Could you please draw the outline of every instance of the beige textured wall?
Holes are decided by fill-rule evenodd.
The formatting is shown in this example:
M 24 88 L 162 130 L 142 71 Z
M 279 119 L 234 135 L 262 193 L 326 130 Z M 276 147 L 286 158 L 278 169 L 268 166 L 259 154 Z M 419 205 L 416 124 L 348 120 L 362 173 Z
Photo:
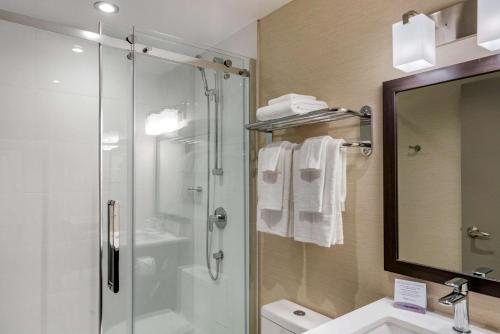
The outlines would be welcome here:
M 404 75 L 391 67 L 391 25 L 400 19 L 401 14 L 411 8 L 425 13 L 455 2 L 447 0 L 424 1 L 350 0 L 296 0 L 261 20 L 259 27 L 259 85 L 259 105 L 264 105 L 269 98 L 288 92 L 297 92 L 315 95 L 325 100 L 331 105 L 342 105 L 355 108 L 369 103 L 375 110 L 375 151 L 371 157 L 366 158 L 350 150 L 347 210 L 345 214 L 345 245 L 328 249 L 267 235 L 260 235 L 259 297 L 262 304 L 282 298 L 287 298 L 331 316 L 338 316 L 384 296 L 392 295 L 394 275 L 383 271 L 382 153 L 381 145 L 382 82 Z M 475 46 L 473 38 L 438 49 L 438 66 L 461 62 L 489 54 Z M 500 299 L 471 294 L 471 311 L 473 319 L 500 328 Z M 285 133 L 285 137 L 297 140 L 309 136 L 328 133 L 334 136 L 349 136 L 357 131 L 350 120 L 343 123 L 309 127 Z M 449 291 L 439 284 L 429 284 L 430 307 L 450 311 L 437 306 L 436 299 Z

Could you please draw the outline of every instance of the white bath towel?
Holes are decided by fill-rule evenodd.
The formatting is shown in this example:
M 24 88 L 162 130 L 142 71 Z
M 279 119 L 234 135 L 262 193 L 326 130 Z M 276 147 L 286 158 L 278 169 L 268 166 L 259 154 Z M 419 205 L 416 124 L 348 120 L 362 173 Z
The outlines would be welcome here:
M 313 101 L 317 98 L 313 96 L 291 93 L 289 94 L 283 95 L 279 97 L 272 99 L 268 101 L 268 105 L 270 105 L 278 103 L 287 101 L 291 103 L 293 102 L 306 101 Z
M 292 177 L 292 160 L 293 150 L 296 145 L 286 141 L 283 150 L 283 158 L 281 171 L 283 184 L 280 209 L 270 209 L 268 203 L 271 193 L 267 191 L 266 179 L 264 179 L 265 173 L 258 171 L 257 198 L 257 231 L 269 233 L 285 237 L 291 237 L 293 230 L 291 223 L 291 217 L 292 215 L 290 203 L 291 205 Z
M 298 165 L 295 166 L 299 169 L 298 176 L 295 180 L 297 190 L 294 194 L 294 205 L 299 211 L 310 212 L 322 212 L 324 186 L 325 184 L 326 159 L 327 155 L 326 149 L 329 142 L 333 140 L 331 137 L 327 136 L 308 138 L 297 151 L 297 157 Z
M 285 101 L 262 107 L 257 109 L 257 119 L 260 121 L 275 119 L 299 114 L 304 114 L 313 111 L 328 108 L 328 105 L 323 101 L 318 101 L 313 100 L 309 101 L 301 101 L 295 102 Z
M 344 140 L 338 139 L 333 139 L 328 141 L 326 152 L 325 181 L 323 195 L 323 203 L 321 212 L 305 212 L 298 209 L 296 203 L 294 203 L 293 216 L 294 240 L 311 243 L 326 247 L 337 244 L 343 244 L 343 230 L 342 211 L 344 210 L 346 191 L 346 164 L 345 149 L 343 146 Z M 300 192 L 297 181 L 300 180 L 300 168 L 294 168 L 293 173 L 293 186 L 296 193 Z M 298 162 L 298 154 L 295 154 L 293 163 L 297 166 Z

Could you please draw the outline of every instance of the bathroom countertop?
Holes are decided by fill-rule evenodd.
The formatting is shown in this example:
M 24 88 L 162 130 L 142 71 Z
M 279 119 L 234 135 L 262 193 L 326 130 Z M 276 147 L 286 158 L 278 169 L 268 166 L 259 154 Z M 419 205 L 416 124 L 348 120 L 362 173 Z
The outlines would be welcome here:
M 389 298 L 384 298 L 375 302 L 353 311 L 345 315 L 331 321 L 321 326 L 306 332 L 306 334 L 359 334 L 368 333 L 378 326 L 388 321 L 393 321 L 396 325 L 400 324 L 413 332 L 431 334 L 435 333 L 444 334 L 458 334 L 452 329 L 453 319 L 434 312 L 428 312 L 425 314 L 421 314 L 399 309 L 393 307 L 393 300 Z M 472 334 L 499 334 L 495 332 L 477 326 L 471 325 Z

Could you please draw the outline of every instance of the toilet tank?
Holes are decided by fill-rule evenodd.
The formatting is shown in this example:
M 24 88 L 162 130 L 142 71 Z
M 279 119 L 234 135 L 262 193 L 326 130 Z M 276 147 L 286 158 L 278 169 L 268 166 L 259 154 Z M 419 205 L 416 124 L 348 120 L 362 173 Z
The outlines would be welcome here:
M 302 333 L 319 326 L 327 322 L 332 320 L 332 319 L 323 315 L 287 300 L 284 299 L 262 306 L 261 311 L 261 334 L 297 334 Z

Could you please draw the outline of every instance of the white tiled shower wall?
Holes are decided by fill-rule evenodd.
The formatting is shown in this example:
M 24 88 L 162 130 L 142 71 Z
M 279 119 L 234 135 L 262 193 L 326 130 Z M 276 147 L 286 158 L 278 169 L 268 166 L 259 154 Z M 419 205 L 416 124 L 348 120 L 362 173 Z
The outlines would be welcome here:
M 73 333 L 93 333 L 98 325 L 98 168 L 98 69 L 97 46 L 83 41 L 14 24 L 0 21 L 0 43 L 4 46 L 0 55 L 0 265 L 0 294 L 2 301 L 0 308 L 0 332 L 4 334 Z M 70 50 L 77 43 L 85 51 L 79 55 Z

